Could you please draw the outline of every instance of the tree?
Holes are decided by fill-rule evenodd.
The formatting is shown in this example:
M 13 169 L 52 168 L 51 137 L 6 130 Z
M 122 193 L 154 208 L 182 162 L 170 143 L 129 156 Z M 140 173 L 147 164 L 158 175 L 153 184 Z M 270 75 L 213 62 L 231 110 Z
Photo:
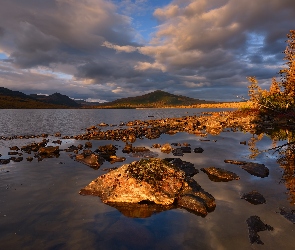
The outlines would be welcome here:
M 248 87 L 249 91 L 248 89 L 248 94 L 250 98 L 250 101 L 254 103 L 252 104 L 257 104 L 259 101 L 259 97 L 261 92 L 261 88 L 258 86 L 258 82 L 256 78 L 253 76 L 249 76 L 251 77 L 247 77 L 247 78 L 250 83 L 250 85 Z
M 270 87 L 269 94 L 272 95 L 280 94 L 281 92 L 279 85 L 279 84 L 276 80 L 274 76 L 272 79 L 272 83 Z
M 287 65 L 287 68 L 281 70 L 280 72 L 282 77 L 282 81 L 281 84 L 284 89 L 283 91 L 286 96 L 293 98 L 295 97 L 295 30 L 290 30 L 290 32 L 287 36 L 288 38 L 286 42 L 287 42 L 287 46 L 284 52 L 285 56 L 284 58 L 287 62 L 284 64 Z

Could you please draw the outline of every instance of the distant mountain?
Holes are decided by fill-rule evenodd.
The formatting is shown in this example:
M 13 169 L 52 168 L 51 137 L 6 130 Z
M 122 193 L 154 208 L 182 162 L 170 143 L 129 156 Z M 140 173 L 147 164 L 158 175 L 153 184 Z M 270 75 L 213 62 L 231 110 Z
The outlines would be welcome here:
M 47 100 L 43 100 L 35 97 L 39 95 L 27 95 L 21 92 L 17 91 L 13 91 L 4 87 L 0 87 L 0 109 L 29 109 L 35 108 L 42 109 L 48 109 L 50 108 L 55 109 L 77 107 L 81 106 L 73 101 L 73 100 L 66 96 L 58 93 L 49 96 L 45 96 Z
M 59 105 L 64 105 L 70 107 L 77 108 L 81 106 L 81 105 L 76 102 L 67 96 L 59 93 L 55 93 L 51 95 L 41 95 L 31 94 L 30 96 L 37 100 L 47 103 Z
M 25 98 L 25 99 L 29 98 L 27 99 L 32 99 L 32 98 L 21 92 L 17 91 L 13 91 L 4 87 L 0 87 L 0 95 L 14 97 Z
M 119 107 L 156 107 L 179 106 L 185 106 L 199 104 L 210 103 L 214 103 L 203 100 L 196 99 L 179 95 L 176 95 L 165 92 L 160 90 L 156 90 L 156 91 L 141 96 L 133 97 L 123 98 L 110 102 L 101 104 L 98 106 Z

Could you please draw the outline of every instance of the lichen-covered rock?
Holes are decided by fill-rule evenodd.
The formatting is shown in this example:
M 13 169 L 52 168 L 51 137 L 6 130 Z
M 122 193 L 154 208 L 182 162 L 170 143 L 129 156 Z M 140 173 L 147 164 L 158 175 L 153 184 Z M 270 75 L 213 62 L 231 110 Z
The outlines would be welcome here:
M 179 170 L 166 162 L 156 159 L 152 159 L 148 160 L 142 160 L 125 165 L 120 168 L 98 178 L 90 183 L 88 186 L 81 190 L 82 195 L 88 191 L 92 194 L 100 196 L 103 202 L 107 203 L 110 202 L 121 202 L 138 203 L 147 200 L 157 204 L 168 205 L 172 204 L 179 193 L 182 187 L 185 176 L 184 172 Z
M 266 203 L 266 201 L 262 194 L 261 194 L 258 192 L 254 190 L 255 191 L 248 192 L 250 193 L 244 194 L 242 195 L 241 199 L 244 199 L 250 203 L 256 205 Z
M 98 195 L 104 203 L 140 203 L 145 202 L 166 206 L 177 205 L 186 209 L 205 216 L 211 210 L 215 208 L 215 200 L 213 196 L 203 190 L 194 180 L 187 176 L 184 171 L 164 160 L 154 158 L 150 159 L 144 159 L 123 165 L 119 168 L 99 177 L 79 192 L 83 195 Z
M 230 171 L 225 170 L 220 168 L 213 167 L 210 167 L 206 168 L 201 168 L 201 172 L 202 171 L 207 174 L 210 180 L 215 181 L 226 181 L 237 180 L 241 178 L 236 174 Z

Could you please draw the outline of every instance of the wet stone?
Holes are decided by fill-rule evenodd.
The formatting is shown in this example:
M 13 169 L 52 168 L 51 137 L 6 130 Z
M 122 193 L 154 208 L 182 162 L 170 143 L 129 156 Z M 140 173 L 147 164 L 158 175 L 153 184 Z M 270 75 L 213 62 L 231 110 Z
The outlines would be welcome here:
M 288 211 L 284 208 L 280 208 L 280 212 L 278 212 L 288 220 L 294 224 L 295 224 L 295 212 L 294 210 Z
M 90 142 L 85 142 L 85 148 L 92 148 L 92 143 Z
M 69 146 L 66 150 L 65 148 L 64 151 L 69 152 L 75 152 L 73 151 L 78 150 L 78 147 L 74 145 Z
M 209 167 L 207 168 L 201 168 L 201 172 L 202 171 L 207 174 L 210 180 L 217 182 L 222 181 L 226 182 L 228 181 L 237 180 L 241 178 L 236 174 L 230 171 L 225 170 L 220 168 L 213 167 Z
M 58 133 L 55 133 L 55 137 L 61 137 L 61 133 L 60 132 L 56 132 Z
M 187 147 L 181 147 L 182 152 L 185 153 L 191 153 L 191 147 L 185 146 Z
M 48 147 L 43 147 L 39 148 L 38 153 L 38 155 L 46 156 L 55 155 L 59 154 L 59 146 L 46 146 Z
M 26 160 L 30 162 L 33 161 L 33 157 L 27 157 Z
M 204 206 L 204 201 L 198 197 L 192 194 L 185 194 L 178 199 L 178 203 L 177 203 L 180 207 L 185 208 L 194 213 L 201 216 L 205 216 L 207 213 L 207 209 L 205 205 Z
M 229 160 L 224 160 L 225 163 L 236 164 L 236 165 L 240 165 L 242 169 L 243 169 L 252 175 L 263 178 L 268 176 L 269 174 L 269 169 L 263 164 L 256 163 L 243 161 Z
M 161 148 L 161 145 L 159 144 L 153 144 L 152 147 L 155 148 Z
M 167 143 L 163 145 L 162 144 L 161 151 L 165 153 L 170 153 L 172 150 L 172 148 L 170 144 L 169 143 Z
M 158 157 L 158 154 L 155 152 L 148 150 L 150 151 L 142 151 L 131 153 L 130 152 L 129 156 L 137 158 L 154 158 Z
M 8 152 L 8 155 L 17 155 L 19 153 L 17 152 Z
M 13 147 L 9 147 L 9 149 L 15 151 L 19 151 L 20 150 L 18 146 L 11 146 Z
M 269 170 L 264 164 L 252 163 L 251 162 L 241 166 L 242 170 L 243 169 L 252 175 L 263 178 L 266 177 L 268 177 L 269 173 Z
M 190 177 L 194 176 L 194 175 L 199 173 L 199 170 L 194 167 L 194 164 L 186 161 L 184 161 L 179 158 L 165 158 L 164 160 L 177 167 L 181 170 L 185 172 L 185 175 Z
M 0 159 L 0 165 L 5 164 L 6 164 L 10 163 L 10 159 Z
M 19 162 L 23 161 L 23 157 L 11 157 L 10 160 L 12 160 L 14 162 Z
M 227 160 L 227 159 L 223 161 L 226 163 L 228 163 L 238 165 L 244 165 L 248 163 L 245 161 L 241 161 L 231 160 Z
M 172 154 L 175 156 L 183 156 L 184 154 L 181 148 L 176 148 L 172 150 Z
M 248 227 L 249 236 L 250 242 L 251 244 L 255 243 L 264 245 L 264 244 L 261 240 L 259 235 L 257 234 L 259 233 L 257 232 L 269 230 L 267 231 L 273 231 L 273 227 L 262 222 L 259 216 L 251 216 L 246 220 Z
M 60 140 L 54 140 L 56 141 L 52 141 L 52 143 L 61 145 L 62 143 L 62 141 Z
M 197 153 L 201 153 L 205 150 L 200 147 L 198 147 L 194 149 L 194 152 Z
M 266 203 L 266 201 L 262 194 L 260 194 L 260 193 L 256 191 L 252 191 L 248 193 L 242 195 L 241 199 L 244 199 L 250 203 L 255 205 L 262 204 Z
M 83 154 L 76 155 L 75 160 L 88 166 L 96 170 L 100 168 L 100 167 L 103 163 L 105 161 L 104 158 L 100 157 L 100 156 L 93 153 L 89 154 L 91 155 L 86 154 L 86 155 L 82 153 Z

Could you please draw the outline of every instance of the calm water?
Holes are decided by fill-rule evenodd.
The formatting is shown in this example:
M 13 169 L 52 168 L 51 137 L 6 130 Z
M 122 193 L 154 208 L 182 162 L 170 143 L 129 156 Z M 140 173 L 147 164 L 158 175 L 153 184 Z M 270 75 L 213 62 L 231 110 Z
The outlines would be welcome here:
M 272 153 L 263 153 L 252 161 L 265 164 L 270 170 L 270 174 L 266 179 L 252 176 L 238 166 L 224 163 L 224 159 L 248 160 L 251 153 L 248 145 L 239 144 L 243 141 L 249 141 L 253 135 L 241 132 L 224 132 L 217 136 L 207 135 L 208 142 L 194 135 L 180 133 L 172 136 L 163 135 L 157 140 L 139 139 L 132 145 L 150 147 L 155 143 L 189 142 L 192 148 L 201 147 L 205 150 L 202 154 L 186 154 L 180 159 L 194 163 L 196 168 L 215 166 L 229 170 L 239 175 L 241 180 L 226 182 L 212 182 L 202 171 L 193 177 L 203 188 L 214 196 L 217 204 L 216 209 L 204 218 L 180 209 L 176 209 L 159 213 L 144 219 L 126 217 L 116 209 L 102 203 L 98 197 L 88 196 L 81 196 L 77 193 L 92 180 L 105 173 L 104 168 L 120 167 L 123 163 L 112 164 L 105 162 L 99 170 L 94 170 L 70 158 L 71 153 L 61 152 L 60 157 L 47 159 L 39 162 L 35 159 L 31 162 L 11 162 L 6 165 L 0 165 L 0 249 L 294 249 L 295 237 L 295 226 L 278 213 L 280 207 L 295 209 L 290 203 L 286 187 L 281 181 L 282 171 Z M 0 110 L 0 136 L 48 133 L 53 134 L 60 131 L 64 135 L 73 135 L 81 133 L 87 127 L 103 122 L 110 124 L 117 124 L 137 119 L 151 119 L 169 117 L 178 117 L 197 114 L 204 110 L 192 109 L 144 109 L 140 110 Z M 258 233 L 265 245 L 249 244 L 246 219 L 253 215 L 258 215 L 263 222 L 272 226 L 275 230 Z M 20 147 L 34 141 L 38 143 L 41 139 L 36 139 L 6 141 L 0 140 L 0 152 L 3 158 L 8 158 L 9 147 L 16 145 Z M 240 198 L 241 194 L 256 190 L 263 194 L 268 203 L 255 206 Z M 125 164 L 139 159 L 130 157 L 122 152 L 124 142 L 102 141 L 93 141 L 93 148 L 111 143 L 118 146 L 117 155 L 127 157 Z M 272 141 L 265 136 L 256 144 L 261 150 L 271 147 Z M 62 140 L 61 148 L 85 143 L 86 141 Z M 173 155 L 161 153 L 159 149 L 152 149 L 160 158 L 173 157 Z M 50 141 L 57 138 L 49 137 Z M 24 159 L 29 155 L 24 154 Z

